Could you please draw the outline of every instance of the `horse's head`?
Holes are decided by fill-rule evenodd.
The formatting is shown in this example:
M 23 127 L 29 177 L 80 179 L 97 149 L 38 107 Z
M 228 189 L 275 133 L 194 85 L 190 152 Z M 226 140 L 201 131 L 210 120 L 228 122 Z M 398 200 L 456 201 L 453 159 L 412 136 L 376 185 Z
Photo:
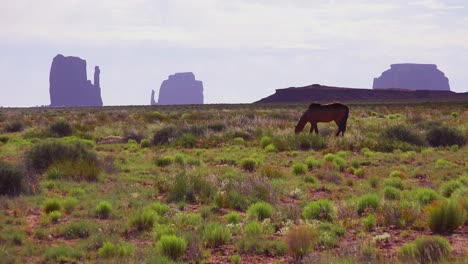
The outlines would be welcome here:
M 303 128 L 302 126 L 301 128 L 299 124 L 295 126 L 295 134 L 300 134 L 298 133 L 302 132 Z

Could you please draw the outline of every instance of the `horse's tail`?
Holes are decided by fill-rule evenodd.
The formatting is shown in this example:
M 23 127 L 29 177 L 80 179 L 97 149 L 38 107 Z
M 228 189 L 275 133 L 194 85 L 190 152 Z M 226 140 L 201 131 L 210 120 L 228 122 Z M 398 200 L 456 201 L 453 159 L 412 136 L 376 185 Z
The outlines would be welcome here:
M 340 123 L 339 128 L 342 134 L 343 136 L 345 131 L 346 131 L 347 121 L 349 114 L 349 108 L 347 106 L 343 105 L 345 108 L 345 113 Z

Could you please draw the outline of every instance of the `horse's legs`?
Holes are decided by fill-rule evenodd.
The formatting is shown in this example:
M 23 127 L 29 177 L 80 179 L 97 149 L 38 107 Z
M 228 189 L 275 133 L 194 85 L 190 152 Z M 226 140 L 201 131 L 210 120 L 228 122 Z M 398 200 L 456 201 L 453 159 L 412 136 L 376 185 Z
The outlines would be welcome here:
M 314 130 L 317 135 L 318 133 L 318 127 L 316 122 L 312 124 Z
M 337 131 L 335 135 L 335 136 L 339 136 L 340 132 L 342 132 L 339 124 L 337 120 L 334 120 L 335 124 L 336 122 L 337 127 Z
M 314 126 L 312 122 L 309 123 L 311 124 L 309 133 L 312 133 L 314 130 Z

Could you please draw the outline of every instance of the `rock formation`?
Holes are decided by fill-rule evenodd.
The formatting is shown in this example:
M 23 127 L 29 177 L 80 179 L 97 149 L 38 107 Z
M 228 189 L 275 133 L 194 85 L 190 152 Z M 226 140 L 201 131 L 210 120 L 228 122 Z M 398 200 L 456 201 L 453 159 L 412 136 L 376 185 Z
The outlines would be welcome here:
M 49 88 L 51 102 L 50 106 L 58 107 L 63 106 L 102 106 L 103 104 L 101 97 L 100 78 L 100 70 L 98 66 L 95 67 L 94 78 L 94 86 L 87 78 L 86 61 L 78 57 L 66 57 L 60 54 L 53 58 L 49 79 L 50 85 L 50 90 Z
M 194 74 L 190 72 L 186 72 L 184 73 L 177 73 L 173 75 L 170 75 L 168 79 L 163 81 L 160 88 L 159 92 L 158 105 L 172 105 L 195 104 L 204 104 L 203 93 L 203 86 L 202 81 L 195 80 Z
M 156 105 L 157 104 L 155 100 L 155 92 L 156 91 L 152 90 L 151 97 L 150 105 Z
M 392 64 L 390 69 L 383 72 L 381 76 L 377 78 L 374 78 L 373 89 L 387 89 L 392 88 L 414 90 L 450 91 L 449 81 L 442 71 L 438 70 L 436 65 L 432 64 Z

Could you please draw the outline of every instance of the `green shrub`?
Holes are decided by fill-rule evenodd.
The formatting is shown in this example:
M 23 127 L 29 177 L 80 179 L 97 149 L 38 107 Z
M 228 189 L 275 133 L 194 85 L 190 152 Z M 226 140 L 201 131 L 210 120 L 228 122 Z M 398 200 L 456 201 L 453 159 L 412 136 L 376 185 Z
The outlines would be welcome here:
M 274 144 L 270 144 L 268 145 L 263 149 L 267 152 L 277 152 L 277 149 Z
M 97 161 L 96 154 L 90 150 L 89 150 L 87 146 L 80 142 L 63 142 L 55 140 L 47 140 L 34 145 L 26 154 L 26 163 L 28 167 L 40 173 L 44 172 L 50 165 L 67 161 L 75 163 L 78 162 L 83 162 L 82 164 L 88 163 L 91 165 L 97 166 Z
M 462 183 L 457 180 L 453 180 L 446 182 L 441 188 L 441 194 L 445 197 L 450 197 L 454 191 L 455 191 L 463 186 Z
M 133 245 L 129 244 L 115 245 L 113 243 L 109 242 L 104 242 L 104 244 L 99 248 L 98 253 L 101 258 L 123 257 L 127 257 L 133 255 L 134 251 L 135 250 Z
M 174 235 L 163 235 L 156 245 L 158 251 L 163 255 L 169 257 L 174 260 L 176 260 L 183 256 L 187 248 L 187 242 L 182 238 L 178 237 Z
M 249 207 L 247 211 L 247 215 L 251 218 L 261 221 L 272 216 L 273 211 L 273 207 L 268 203 L 264 202 L 258 202 L 254 204 L 253 204 Z
M 360 216 L 361 215 L 368 209 L 372 209 L 375 210 L 379 208 L 380 206 L 380 200 L 376 195 L 370 194 L 363 194 L 357 201 L 357 212 Z
M 260 223 L 256 221 L 254 221 L 247 223 L 244 227 L 244 234 L 249 237 L 257 237 L 263 234 L 263 228 L 261 224 Z
M 437 159 L 435 163 L 435 168 L 440 169 L 449 169 L 456 168 L 457 166 L 457 164 L 443 159 Z
M 315 134 L 310 134 L 302 133 L 300 134 L 292 135 L 289 139 L 291 145 L 294 146 L 294 149 L 303 150 L 313 149 L 316 150 L 320 150 L 326 147 L 326 142 L 324 138 L 320 136 Z
M 123 137 L 126 142 L 129 143 L 133 140 L 133 144 L 137 143 L 141 143 L 141 142 L 144 137 L 143 133 L 140 131 L 136 129 L 127 129 L 125 132 Z
M 404 188 L 404 184 L 402 180 L 402 179 L 395 177 L 390 177 L 392 178 L 388 178 L 384 179 L 384 186 L 397 188 L 398 189 L 403 190 Z
M 160 157 L 155 160 L 155 164 L 159 167 L 165 167 L 171 165 L 174 161 L 174 159 L 172 157 L 168 156 L 163 156 L 165 157 Z
M 11 237 L 11 239 L 13 243 L 13 244 L 18 245 L 18 246 L 23 244 L 24 240 L 25 237 L 23 233 L 19 232 L 14 232 Z
M 209 129 L 216 132 L 220 132 L 225 130 L 226 129 L 226 125 L 224 123 L 220 122 L 218 122 L 214 123 L 208 124 L 208 129 Z
M 406 126 L 400 125 L 397 125 L 386 128 L 382 133 L 383 138 L 399 141 L 406 142 L 413 145 L 420 146 L 424 145 L 424 141 L 423 137 L 416 132 L 411 128 Z
M 246 210 L 249 204 L 247 197 L 236 191 L 230 191 L 228 194 L 228 204 L 229 208 L 235 209 L 238 210 L 242 210 L 242 211 Z
M 178 144 L 186 148 L 191 148 L 195 147 L 197 142 L 197 138 L 193 135 L 189 133 L 185 134 L 183 134 L 178 140 Z
M 231 238 L 231 234 L 228 228 L 225 226 L 219 223 L 215 222 L 210 222 L 212 223 L 207 223 L 204 228 L 202 236 L 206 243 L 208 247 L 216 247 L 228 243 Z
M 110 202 L 105 201 L 101 201 L 96 207 L 95 212 L 97 217 L 102 219 L 106 219 L 109 218 L 112 211 L 112 206 Z
M 319 234 L 319 242 L 320 246 L 330 249 L 335 247 L 336 246 L 338 242 L 338 238 L 344 235 L 345 231 L 345 230 L 342 226 L 336 225 L 328 222 L 324 222 L 319 225 L 317 230 Z
M 46 172 L 46 178 L 52 180 L 56 180 L 60 179 L 64 177 L 64 175 L 60 169 L 56 166 L 51 166 Z
M 409 243 L 406 243 L 397 249 L 398 256 L 402 262 L 407 263 L 437 263 L 447 258 L 451 251 L 451 247 L 449 242 L 446 238 L 438 236 L 422 236 Z
M 107 258 L 115 256 L 116 251 L 116 247 L 113 243 L 109 242 L 104 242 L 104 243 L 100 249 L 99 247 L 98 253 L 101 258 Z
M 184 173 L 184 172 L 176 175 L 169 188 L 168 197 L 169 201 L 177 201 L 175 202 L 183 201 L 194 202 L 198 200 L 210 200 L 215 193 L 214 188 L 211 182 L 209 182 L 205 176 L 204 171 L 197 171 L 189 174 Z
M 11 121 L 6 123 L 4 127 L 4 131 L 8 133 L 12 133 L 19 132 L 23 131 L 25 126 L 23 122 L 22 121 L 14 120 L 16 121 Z
M 77 181 L 89 181 L 87 182 L 97 181 L 99 176 L 101 172 L 100 168 L 98 168 L 96 163 L 87 161 L 80 160 L 75 162 L 71 161 L 64 161 L 55 164 L 50 167 L 53 170 L 61 171 L 62 177 Z
M 168 126 L 159 130 L 154 134 L 152 142 L 155 145 L 166 144 L 177 138 L 181 135 L 181 130 L 174 126 Z
M 51 221 L 51 222 L 55 223 L 59 222 L 58 221 L 61 217 L 61 213 L 58 211 L 53 211 L 48 214 L 48 215 Z
M 61 207 L 60 202 L 58 199 L 49 199 L 45 201 L 43 205 L 43 211 L 48 214 L 49 213 L 53 211 L 59 211 Z
M 416 196 L 418 200 L 422 205 L 426 205 L 431 203 L 435 200 L 441 199 L 440 198 L 440 196 L 435 190 L 427 188 L 421 188 L 416 191 Z
M 318 242 L 319 235 L 317 231 L 308 226 L 299 226 L 294 228 L 289 229 L 288 233 L 286 234 L 285 241 L 289 252 L 292 257 L 297 261 L 301 260 L 305 255 L 307 255 Z
M 62 227 L 60 231 L 61 235 L 67 239 L 87 238 L 92 233 L 97 229 L 95 224 L 87 221 L 79 221 L 77 222 L 72 222 Z
M 69 214 L 70 213 L 74 210 L 78 203 L 78 200 L 76 198 L 72 197 L 66 197 L 62 202 L 62 207 L 64 208 L 65 212 Z
M 232 263 L 235 264 L 241 264 L 241 256 L 237 254 L 234 255 L 230 257 L 232 258 L 230 258 Z
M 315 158 L 311 156 L 307 158 L 305 162 L 309 170 L 313 170 L 312 169 L 320 167 L 321 163 L 320 161 L 315 159 Z
M 327 221 L 332 221 L 334 217 L 335 213 L 334 211 L 335 211 L 333 204 L 330 200 L 328 200 L 322 199 L 324 200 L 313 201 L 308 203 L 304 208 L 302 215 L 305 219 L 313 219 Z
M 257 165 L 257 161 L 255 159 L 249 158 L 245 158 L 241 160 L 241 166 L 245 171 L 252 172 L 256 169 Z
M 169 210 L 169 208 L 167 204 L 160 203 L 159 201 L 155 201 L 157 202 L 153 202 L 150 207 L 160 216 L 164 216 Z
M 276 256 L 281 256 L 285 254 L 287 250 L 287 246 L 283 241 L 271 240 L 260 239 L 257 237 L 243 237 L 237 241 L 236 246 L 239 253 L 256 254 L 261 254 L 275 257 Z
M 401 179 L 406 178 L 406 174 L 405 173 L 398 170 L 395 170 L 391 172 L 389 176 L 391 177 L 389 178 L 399 178 Z
M 324 161 L 332 162 L 337 156 L 337 155 L 331 153 L 327 153 L 323 158 Z
M 0 143 L 6 144 L 9 140 L 9 137 L 5 136 L 0 136 Z
M 440 204 L 433 206 L 435 207 L 429 212 L 428 221 L 429 228 L 435 233 L 452 232 L 456 229 L 464 224 L 466 215 L 466 212 L 461 203 L 456 200 L 448 200 L 441 202 Z
M 154 225 L 158 218 L 158 216 L 154 210 L 147 208 L 138 212 L 131 218 L 130 223 L 131 227 L 135 228 L 139 231 L 146 231 L 152 229 Z
M 364 217 L 363 223 L 366 230 L 371 231 L 375 228 L 377 221 L 377 220 L 374 214 L 369 214 L 365 219 Z
M 18 195 L 22 192 L 24 175 L 19 169 L 0 159 L 0 195 Z
M 299 162 L 294 162 L 292 166 L 292 170 L 295 175 L 302 175 L 306 173 L 307 169 L 305 165 L 303 163 Z
M 337 170 L 342 171 L 344 168 L 346 164 L 346 160 L 339 156 L 335 156 L 337 157 L 334 157 L 333 162 L 334 165 Z
M 268 136 L 263 136 L 260 141 L 260 144 L 262 148 L 266 148 L 268 145 L 272 144 L 272 139 Z
M 73 262 L 80 259 L 82 254 L 81 252 L 74 248 L 67 245 L 60 245 L 58 246 L 48 247 L 45 251 L 43 255 L 44 259 L 49 261 L 53 261 L 58 263 Z
M 147 139 L 142 139 L 140 145 L 141 148 L 149 148 L 151 144 L 149 140 Z
M 234 211 L 232 211 L 228 213 L 225 218 L 226 218 L 227 222 L 232 224 L 236 224 L 240 223 L 241 219 L 241 218 L 240 214 Z
M 49 127 L 49 130 L 51 134 L 57 137 L 64 137 L 72 135 L 72 128 L 68 122 L 64 120 L 60 120 L 56 122 Z
M 441 126 L 437 126 L 430 128 L 427 132 L 426 139 L 431 146 L 450 146 L 454 145 L 463 146 L 466 141 L 464 134 L 459 130 L 455 128 L 450 127 L 443 125 L 439 125 Z
M 386 186 L 383 191 L 384 195 L 385 198 L 389 200 L 399 200 L 401 196 L 401 192 L 400 190 L 396 188 L 391 186 Z

